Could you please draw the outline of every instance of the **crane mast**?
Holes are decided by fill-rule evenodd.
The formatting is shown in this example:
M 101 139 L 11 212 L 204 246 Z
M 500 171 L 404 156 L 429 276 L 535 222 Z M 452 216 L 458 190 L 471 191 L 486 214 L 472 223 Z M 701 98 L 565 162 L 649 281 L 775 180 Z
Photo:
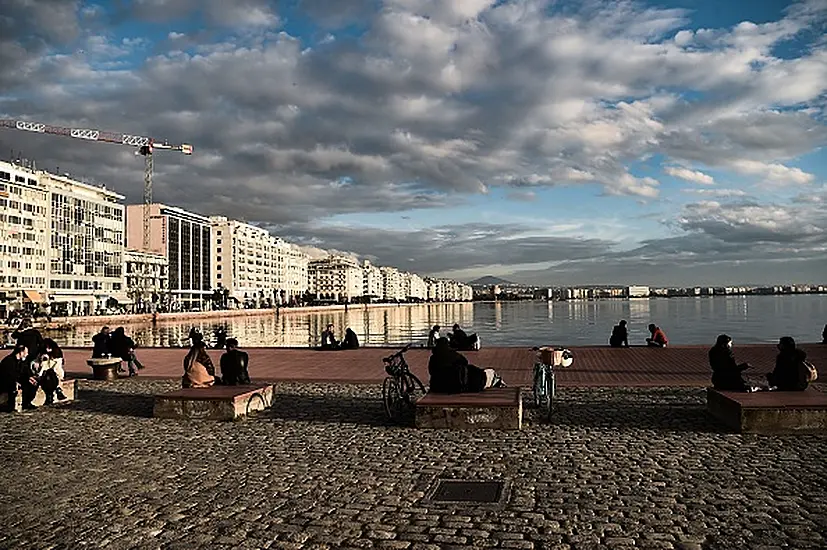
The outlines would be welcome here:
M 153 185 L 153 151 L 156 149 L 176 151 L 190 156 L 194 150 L 191 144 L 185 144 L 172 145 L 166 141 L 160 142 L 150 137 L 131 134 L 116 133 L 94 129 L 65 127 L 20 120 L 0 119 L 0 128 L 8 128 L 25 131 L 55 135 L 80 139 L 125 145 L 138 148 L 137 153 L 145 157 L 143 205 L 143 249 L 149 252 L 151 243 L 150 218 L 150 207 L 152 203 Z

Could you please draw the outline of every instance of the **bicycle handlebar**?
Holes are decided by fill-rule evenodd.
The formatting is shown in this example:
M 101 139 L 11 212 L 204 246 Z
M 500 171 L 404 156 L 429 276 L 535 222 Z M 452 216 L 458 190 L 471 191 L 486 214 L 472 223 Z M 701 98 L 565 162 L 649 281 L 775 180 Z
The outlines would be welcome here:
M 407 344 L 407 345 L 397 352 L 385 358 L 383 358 L 383 362 L 388 363 L 389 363 L 393 360 L 398 357 L 400 357 L 411 348 L 412 344 L 412 343 Z

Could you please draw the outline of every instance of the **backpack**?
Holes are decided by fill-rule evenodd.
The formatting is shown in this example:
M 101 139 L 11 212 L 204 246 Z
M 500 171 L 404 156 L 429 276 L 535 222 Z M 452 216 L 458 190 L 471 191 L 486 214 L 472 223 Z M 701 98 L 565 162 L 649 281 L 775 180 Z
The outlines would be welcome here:
M 818 373 L 816 367 L 810 362 L 805 359 L 802 363 L 805 371 L 804 376 L 805 380 L 809 383 L 815 382 L 818 378 Z

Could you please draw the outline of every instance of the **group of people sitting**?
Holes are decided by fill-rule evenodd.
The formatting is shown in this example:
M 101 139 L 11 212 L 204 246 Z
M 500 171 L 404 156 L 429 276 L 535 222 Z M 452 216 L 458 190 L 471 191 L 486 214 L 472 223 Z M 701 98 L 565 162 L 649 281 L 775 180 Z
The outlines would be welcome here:
M 767 385 L 753 385 L 743 377 L 743 371 L 753 367 L 748 363 L 737 363 L 734 356 L 732 338 L 725 334 L 720 334 L 717 339 L 716 344 L 709 350 L 709 363 L 713 372 L 712 379 L 713 387 L 717 390 L 743 392 L 766 391 L 804 391 L 817 375 L 814 367 L 807 362 L 807 355 L 805 351 L 797 347 L 794 338 L 788 336 L 782 337 L 777 345 L 778 353 L 773 371 L 766 375 Z
M 194 328 L 189 333 L 191 344 L 190 349 L 183 361 L 184 373 L 182 377 L 182 388 L 204 388 L 216 385 L 246 385 L 251 383 L 248 370 L 249 362 L 249 355 L 238 348 L 238 341 L 234 338 L 227 338 L 225 344 L 226 349 L 220 360 L 221 376 L 216 376 L 215 368 L 207 351 L 207 346 L 202 333 Z
M 480 349 L 480 340 L 476 333 L 469 335 L 462 329 L 459 324 L 454 324 L 452 328 L 452 332 L 448 333 L 447 341 L 450 347 L 455 350 L 462 351 L 471 351 Z M 434 325 L 429 332 L 427 344 L 427 348 L 435 348 L 437 343 L 440 338 L 441 325 Z
M 627 321 L 622 319 L 618 324 L 613 327 L 612 333 L 609 339 L 609 345 L 612 347 L 629 347 Z M 665 333 L 661 328 L 654 324 L 649 324 L 648 329 L 651 336 L 646 338 L 647 347 L 656 347 L 665 348 L 668 344 L 668 339 Z
M 46 405 L 53 404 L 55 397 L 59 400 L 67 399 L 61 389 L 60 384 L 64 377 L 63 352 L 55 341 L 49 338 L 44 339 L 39 331 L 24 322 L 13 334 L 16 343 L 11 353 L 0 361 L 0 393 L 6 393 L 8 397 L 3 412 L 14 412 L 19 385 L 22 393 L 22 408 L 27 411 L 38 408 L 32 403 L 39 387 L 44 391 Z
M 320 349 L 325 350 L 341 350 L 358 349 L 360 345 L 357 335 L 350 327 L 346 328 L 344 339 L 340 341 L 335 338 L 334 326 L 332 323 L 327 325 L 321 336 L 321 345 Z
M 93 346 L 92 358 L 105 358 L 116 357 L 127 363 L 129 376 L 135 376 L 139 370 L 144 368 L 136 356 L 135 350 L 136 345 L 133 339 L 126 334 L 124 327 L 118 327 L 113 333 L 108 326 L 105 326 L 92 338 Z M 122 369 L 119 365 L 119 373 Z

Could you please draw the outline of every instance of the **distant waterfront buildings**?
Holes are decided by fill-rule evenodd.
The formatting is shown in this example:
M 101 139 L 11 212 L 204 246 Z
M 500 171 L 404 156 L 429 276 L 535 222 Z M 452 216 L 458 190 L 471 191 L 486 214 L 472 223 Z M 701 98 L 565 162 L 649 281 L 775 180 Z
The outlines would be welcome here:
M 163 255 L 154 253 L 135 250 L 124 250 L 125 280 L 127 292 L 127 300 L 120 303 L 128 306 L 131 311 L 137 313 L 153 313 L 166 308 L 167 304 L 169 283 L 167 258 Z

